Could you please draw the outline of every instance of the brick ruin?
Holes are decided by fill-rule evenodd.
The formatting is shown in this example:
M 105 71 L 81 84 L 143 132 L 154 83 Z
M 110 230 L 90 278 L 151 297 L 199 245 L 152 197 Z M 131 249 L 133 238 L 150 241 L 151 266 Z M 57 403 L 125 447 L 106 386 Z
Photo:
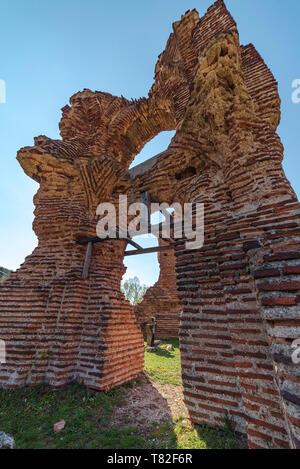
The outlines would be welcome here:
M 249 448 L 270 447 L 300 448 L 300 405 L 299 366 L 292 362 L 293 341 L 300 336 L 299 306 L 300 302 L 300 204 L 282 169 L 283 147 L 276 131 L 280 118 L 280 102 L 276 81 L 253 45 L 241 46 L 235 22 L 222 1 L 218 0 L 201 19 L 195 10 L 189 11 L 177 22 L 155 69 L 155 80 L 147 98 L 131 101 L 104 93 L 85 90 L 73 96 L 63 112 L 60 128 L 62 140 L 52 140 L 43 136 L 36 138 L 34 146 L 21 149 L 18 153 L 18 160 L 27 175 L 40 183 L 35 199 L 34 230 L 39 240 L 38 246 L 16 273 L 0 286 L 0 338 L 7 343 L 7 363 L 0 366 L 0 385 L 9 388 L 43 381 L 57 387 L 74 380 L 99 390 L 121 384 L 137 376 L 143 370 L 143 339 L 132 308 L 120 293 L 120 281 L 124 272 L 123 258 L 127 240 L 117 240 L 94 244 L 89 274 L 85 280 L 81 276 L 87 247 L 76 243 L 78 238 L 95 236 L 96 208 L 100 201 L 114 201 L 125 192 L 138 201 L 140 191 L 147 191 L 157 200 L 165 202 L 201 202 L 205 204 L 205 245 L 197 251 L 186 251 L 184 240 L 175 240 L 177 286 L 183 311 L 180 329 L 182 371 L 185 399 L 192 422 L 221 425 L 226 413 L 233 418 L 237 431 L 247 435 Z M 128 171 L 129 166 L 146 142 L 165 129 L 177 131 L 167 150 L 158 156 L 133 178 Z
M 148 289 L 142 303 L 138 304 L 134 309 L 138 322 L 142 328 L 143 335 L 146 334 L 145 326 L 149 321 L 151 317 L 156 317 L 156 326 L 155 337 L 159 339 L 165 339 L 179 336 L 179 328 L 182 309 L 177 288 L 177 283 L 175 265 L 176 260 L 173 248 L 168 251 L 158 252 L 158 259 L 160 270 L 159 278 L 155 285 Z M 159 239 L 159 245 L 168 244 L 162 240 Z

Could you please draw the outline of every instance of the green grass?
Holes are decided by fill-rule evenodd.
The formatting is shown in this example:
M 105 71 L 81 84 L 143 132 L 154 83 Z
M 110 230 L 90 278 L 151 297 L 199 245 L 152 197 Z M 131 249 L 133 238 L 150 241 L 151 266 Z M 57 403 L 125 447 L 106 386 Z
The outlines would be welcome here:
M 158 348 L 154 351 L 145 351 L 145 371 L 148 377 L 151 381 L 160 383 L 161 384 L 165 384 L 182 385 L 179 343 L 179 339 L 170 339 L 166 340 L 163 340 L 163 344 L 173 344 L 173 350 L 169 351 L 162 348 Z
M 16 390 L 0 390 L 0 430 L 13 435 L 18 449 L 86 448 L 111 449 L 204 449 L 208 448 L 221 449 L 244 447 L 244 443 L 235 435 L 231 427 L 224 421 L 224 430 L 213 429 L 205 425 L 197 426 L 193 425 L 183 416 L 173 421 L 167 421 L 162 424 L 152 423 L 150 431 L 145 432 L 135 427 L 121 429 L 117 427 L 109 428 L 109 422 L 115 407 L 121 405 L 131 388 L 143 384 L 139 379 L 126 385 L 107 392 L 97 392 L 89 390 L 78 384 L 69 385 L 57 391 L 45 385 L 39 385 Z M 165 384 L 181 385 L 178 340 L 168 340 L 163 343 L 172 343 L 174 350 L 170 352 L 166 351 L 146 352 L 146 373 L 150 381 Z M 53 430 L 53 425 L 62 419 L 67 422 L 65 430 L 55 436 Z

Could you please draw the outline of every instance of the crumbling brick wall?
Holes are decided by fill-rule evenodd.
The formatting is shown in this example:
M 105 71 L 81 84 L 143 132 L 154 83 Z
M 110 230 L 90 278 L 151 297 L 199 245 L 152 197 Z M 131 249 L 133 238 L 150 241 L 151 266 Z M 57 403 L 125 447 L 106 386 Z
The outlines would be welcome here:
M 175 266 L 175 259 L 174 248 L 167 251 L 159 252 L 158 257 L 160 272 L 159 278 L 155 285 L 148 289 L 143 300 L 139 305 L 135 306 L 135 312 L 138 322 L 142 328 L 143 335 L 146 335 L 146 325 L 152 317 L 156 317 L 156 324 L 155 337 L 159 339 L 175 337 L 179 337 L 179 328 L 182 309 L 178 293 Z M 159 238 L 159 246 L 167 243 Z
M 60 126 L 62 141 L 55 141 L 42 137 L 36 139 L 34 147 L 19 150 L 18 159 L 27 174 L 41 184 L 35 199 L 35 231 L 39 239 L 38 247 L 18 271 L 0 286 L 0 337 L 7 342 L 7 363 L 0 366 L 0 385 L 9 387 L 44 381 L 58 386 L 75 379 L 99 390 L 123 382 L 137 375 L 143 368 L 143 340 L 133 311 L 120 292 L 120 280 L 124 272 L 123 259 L 126 240 L 108 241 L 94 246 L 89 277 L 84 280 L 81 276 L 86 247 L 76 244 L 77 238 L 95 236 L 96 208 L 100 201 L 115 201 L 118 195 L 125 192 L 138 201 L 141 192 L 148 191 L 158 201 L 203 203 L 205 207 L 205 242 L 201 250 L 186 250 L 184 238 L 175 241 L 177 284 L 182 310 L 180 333 L 184 394 L 192 422 L 221 425 L 226 414 L 230 415 L 239 431 L 247 435 L 249 447 L 300 447 L 300 401 L 299 366 L 292 361 L 293 342 L 300 334 L 299 302 L 300 280 L 299 264 L 300 228 L 300 205 L 282 169 L 283 148 L 276 131 L 280 118 L 280 101 L 274 77 L 252 45 L 240 46 L 236 25 L 222 1 L 218 0 L 201 19 L 195 10 L 188 12 L 178 21 L 156 66 L 155 81 L 148 98 L 130 102 L 107 94 L 86 90 L 75 95 L 64 110 Z M 142 146 L 162 130 L 176 130 L 176 134 L 168 148 L 144 171 L 131 178 L 127 168 Z

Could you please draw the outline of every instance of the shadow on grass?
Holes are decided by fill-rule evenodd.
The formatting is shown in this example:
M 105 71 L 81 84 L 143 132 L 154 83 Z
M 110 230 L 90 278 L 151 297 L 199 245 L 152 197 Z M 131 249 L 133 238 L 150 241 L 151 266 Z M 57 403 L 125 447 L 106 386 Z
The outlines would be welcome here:
M 0 430 L 10 434 L 15 438 L 17 449 L 172 449 L 228 449 L 245 447 L 237 436 L 233 433 L 211 428 L 205 425 L 192 425 L 185 415 L 173 421 L 167 400 L 158 392 L 150 381 L 142 378 L 108 392 L 95 392 L 77 384 L 73 384 L 56 391 L 44 385 L 18 390 L 0 390 Z M 67 424 L 65 430 L 58 434 L 54 434 L 52 425 L 63 418 Z
M 196 433 L 198 441 L 205 443 L 206 449 L 246 449 L 248 448 L 246 439 L 241 436 L 237 434 L 232 430 L 226 429 L 226 425 L 224 428 L 218 428 L 212 427 L 204 423 L 200 424 L 202 425 L 191 424 L 191 426 Z

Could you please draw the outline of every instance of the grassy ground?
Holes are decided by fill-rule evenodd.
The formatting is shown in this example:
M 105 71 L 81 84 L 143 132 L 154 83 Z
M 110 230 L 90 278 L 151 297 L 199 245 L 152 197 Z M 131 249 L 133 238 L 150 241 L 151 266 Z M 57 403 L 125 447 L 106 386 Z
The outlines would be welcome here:
M 182 385 L 180 360 L 179 341 L 178 339 L 163 340 L 163 344 L 172 344 L 173 350 L 169 351 L 164 348 L 158 348 L 155 352 L 147 351 L 145 353 L 145 371 L 150 381 L 156 382 L 164 384 Z
M 238 448 L 243 447 L 244 443 L 235 435 L 229 424 L 224 430 L 212 429 L 204 425 L 198 426 L 191 425 L 187 419 L 183 416 L 163 424 L 151 423 L 151 432 L 146 434 L 136 427 L 123 428 L 115 427 L 110 428 L 109 423 L 115 407 L 122 404 L 127 394 L 133 386 L 141 386 L 141 379 L 134 382 L 108 392 L 94 392 L 76 384 L 72 384 L 58 391 L 54 391 L 47 386 L 39 385 L 33 388 L 26 388 L 19 390 L 0 390 L 0 430 L 10 434 L 14 436 L 17 448 L 85 448 L 114 449 L 162 449 L 166 448 L 173 449 Z M 181 385 L 178 340 L 164 341 L 173 344 L 174 350 L 169 352 L 162 350 L 154 352 L 145 352 L 145 372 L 151 382 L 158 382 L 164 384 Z M 52 425 L 62 419 L 68 422 L 65 430 L 55 436 Z

